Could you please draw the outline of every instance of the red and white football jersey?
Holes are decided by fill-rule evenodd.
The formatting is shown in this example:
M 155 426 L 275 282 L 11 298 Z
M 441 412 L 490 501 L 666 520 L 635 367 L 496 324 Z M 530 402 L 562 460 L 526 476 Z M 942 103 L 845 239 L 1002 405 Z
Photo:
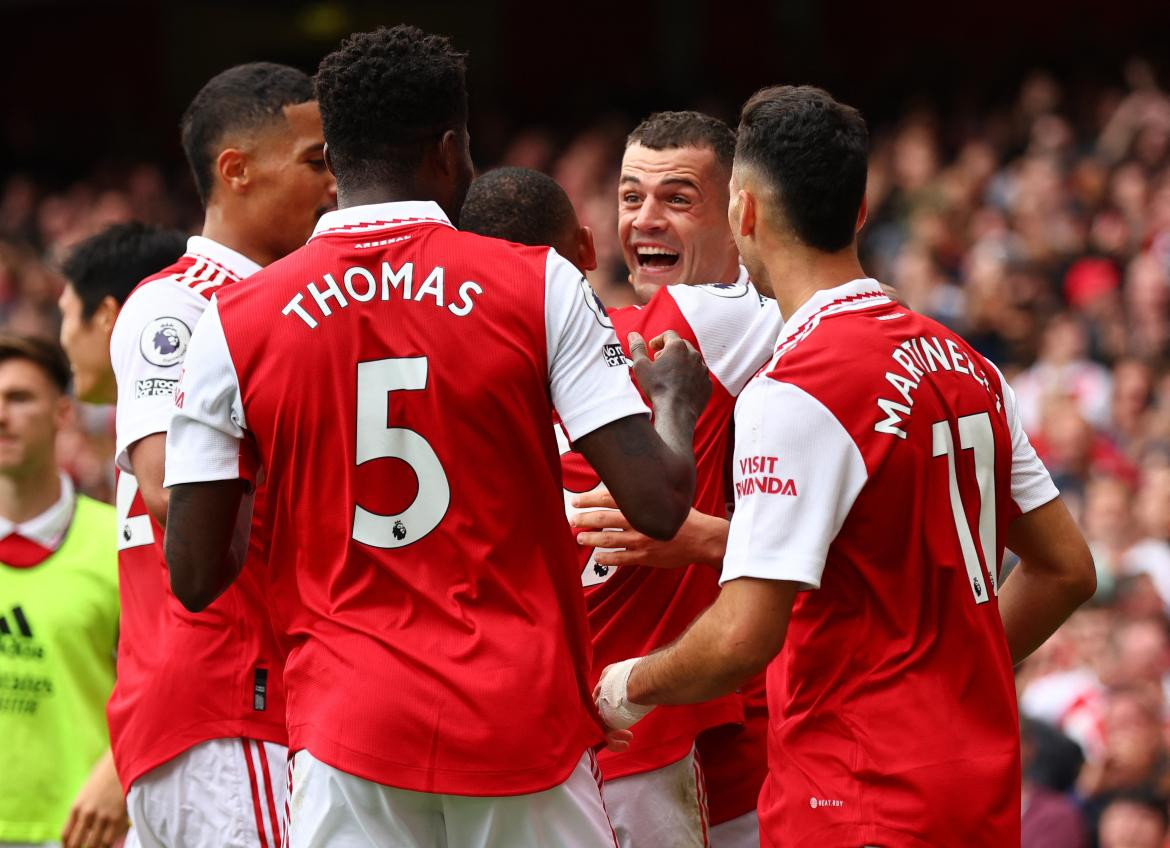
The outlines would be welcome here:
M 550 420 L 553 404 L 574 439 L 617 419 L 647 412 L 622 359 L 612 361 L 616 338 L 603 308 L 579 272 L 548 248 L 525 248 L 455 230 L 434 202 L 407 202 L 349 208 L 325 215 L 308 245 L 217 297 L 196 332 L 168 440 L 167 484 L 242 477 L 241 446 L 256 451 L 266 471 L 271 503 L 271 589 L 274 620 L 285 647 L 290 745 L 342 771 L 389 786 L 436 793 L 493 796 L 538 792 L 564 781 L 587 749 L 603 738 L 588 682 L 589 646 L 573 541 L 560 506 L 560 473 Z
M 742 268 L 739 281 L 730 284 L 661 287 L 645 306 L 620 309 L 610 313 L 623 349 L 618 355 L 628 355 L 628 333 L 637 332 L 648 340 L 672 329 L 702 352 L 712 377 L 713 393 L 695 427 L 696 486 L 694 508 L 711 515 L 725 515 L 728 498 L 725 482 L 735 396 L 758 369 L 770 359 L 781 322 L 774 301 L 762 299 Z M 650 652 L 672 642 L 718 596 L 718 572 L 704 563 L 677 569 L 603 567 L 596 562 L 594 549 L 583 548 L 579 556 L 594 653 L 590 680 L 595 682 L 608 664 Z M 656 769 L 678 761 L 688 753 L 701 730 L 745 720 L 741 697 L 734 694 L 702 704 L 657 708 L 638 724 L 628 752 L 601 751 L 599 757 L 604 777 L 610 780 Z M 582 455 L 570 449 L 567 439 L 560 440 L 567 512 L 577 512 L 568 502 L 573 495 L 601 487 L 600 479 Z M 754 808 L 756 787 L 741 792 L 744 812 Z M 750 765 L 737 764 L 738 773 L 752 773 Z
M 1014 518 L 1054 499 L 1058 493 L 1020 426 L 1012 392 L 995 368 L 950 330 L 889 300 L 874 280 L 859 280 L 816 294 L 785 323 L 773 361 L 743 390 L 735 414 L 734 480 L 736 497 L 722 582 L 744 577 L 794 581 L 806 588 L 796 600 L 784 649 L 768 668 L 770 772 L 759 800 L 764 845 L 1006 846 L 1020 843 L 1020 771 L 1017 712 L 1011 661 L 996 601 L 1006 530 Z
M 231 249 L 203 237 L 192 237 L 187 252 L 176 263 L 141 282 L 124 303 L 111 336 L 111 358 L 118 385 L 116 416 L 117 507 L 121 612 L 116 684 L 107 709 L 111 743 L 118 773 L 126 790 L 136 778 L 201 742 L 218 738 L 244 737 L 286 744 L 281 659 L 265 608 L 260 574 L 263 552 L 254 547 L 237 584 L 201 614 L 188 613 L 170 592 L 169 576 L 162 549 L 164 532 L 149 516 L 128 460 L 127 447 L 144 437 L 167 430 L 173 410 L 173 395 L 195 326 L 214 292 L 255 272 L 259 266 Z

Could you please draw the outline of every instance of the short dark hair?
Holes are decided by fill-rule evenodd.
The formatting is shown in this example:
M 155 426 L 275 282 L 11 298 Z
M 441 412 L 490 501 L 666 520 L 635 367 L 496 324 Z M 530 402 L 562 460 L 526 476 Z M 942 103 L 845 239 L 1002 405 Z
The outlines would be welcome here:
M 62 265 L 62 272 L 82 302 L 82 317 L 90 319 L 104 298 L 109 296 L 121 305 L 141 280 L 173 263 L 186 251 L 186 237 L 178 231 L 160 229 L 134 221 L 113 225 L 80 243 L 72 251 Z
M 71 378 L 71 367 L 65 353 L 58 343 L 41 337 L 6 334 L 0 334 L 0 364 L 12 360 L 23 360 L 28 361 L 41 368 L 55 386 L 63 393 L 68 391 Z
M 467 123 L 466 54 L 456 51 L 447 37 L 427 33 L 409 24 L 349 35 L 337 50 L 323 58 L 315 78 L 316 95 L 321 109 L 324 134 L 337 181 L 344 186 L 372 178 L 402 180 L 421 163 L 426 147 L 439 139 L 446 131 L 463 129 Z
M 824 90 L 810 86 L 774 86 L 758 90 L 742 107 L 735 161 L 759 169 L 774 189 L 789 224 L 803 243 L 824 252 L 835 252 L 846 248 L 854 240 L 857 217 L 866 190 L 868 133 L 864 119 L 855 108 L 837 102 Z
M 713 151 L 719 163 L 729 169 L 732 165 L 736 147 L 736 137 L 734 132 L 723 120 L 695 111 L 664 111 L 653 113 L 635 128 L 627 137 L 626 148 L 635 144 L 654 150 L 663 150 L 687 147 L 708 148 Z
M 576 215 L 568 195 L 556 181 L 539 171 L 517 167 L 502 167 L 479 176 L 472 182 L 460 214 L 460 229 L 479 234 L 531 246 L 553 246 L 576 222 Z
M 1105 806 L 1102 810 L 1102 816 L 1107 808 L 1115 804 L 1131 804 L 1142 808 L 1154 814 L 1158 820 L 1160 828 L 1165 832 L 1170 828 L 1170 811 L 1167 806 L 1168 799 L 1149 785 L 1142 785 L 1136 787 L 1120 790 L 1110 796 Z
M 283 117 L 283 107 L 312 101 L 314 97 L 312 80 L 307 74 L 293 67 L 269 62 L 253 62 L 232 67 L 216 75 L 201 88 L 183 114 L 180 125 L 182 145 L 190 166 L 201 201 L 206 208 L 214 183 L 214 166 L 218 153 L 217 147 L 228 132 L 251 130 Z

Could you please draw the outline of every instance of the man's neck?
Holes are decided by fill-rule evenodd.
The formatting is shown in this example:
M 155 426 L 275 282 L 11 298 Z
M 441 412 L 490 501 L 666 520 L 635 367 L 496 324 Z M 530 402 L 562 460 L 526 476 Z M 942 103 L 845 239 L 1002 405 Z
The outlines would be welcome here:
M 0 516 L 14 523 L 21 523 L 32 519 L 49 509 L 61 495 L 61 482 L 56 464 L 51 462 L 48 466 L 33 470 L 22 469 L 16 473 L 0 474 Z
M 850 248 L 834 254 L 805 250 L 783 250 L 764 257 L 764 265 L 782 316 L 786 321 L 817 292 L 833 288 L 866 276 L 854 249 Z
M 363 186 L 363 187 L 344 192 L 339 188 L 337 196 L 337 203 L 339 209 L 361 206 L 426 199 L 410 195 L 410 193 L 397 188 L 393 188 L 385 186 Z
M 219 206 L 212 205 L 207 208 L 201 235 L 226 247 L 246 257 L 262 267 L 271 264 L 281 257 L 273 254 L 256 239 L 250 237 L 246 228 L 236 225 L 233 221 L 233 215 L 225 209 Z

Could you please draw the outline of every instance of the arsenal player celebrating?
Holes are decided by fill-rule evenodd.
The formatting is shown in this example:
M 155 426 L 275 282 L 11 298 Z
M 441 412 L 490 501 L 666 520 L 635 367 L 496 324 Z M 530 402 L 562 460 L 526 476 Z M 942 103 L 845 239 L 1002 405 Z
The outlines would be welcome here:
M 1002 846 L 1020 844 L 1018 724 L 1012 670 L 1094 591 L 1095 575 L 1088 549 L 1021 428 L 1013 394 L 997 370 L 951 331 L 892 302 L 857 263 L 855 230 L 864 217 L 867 134 L 861 115 L 813 87 L 778 87 L 759 91 L 743 107 L 732 182 L 731 224 L 752 279 L 772 291 L 786 320 L 773 359 L 743 392 L 737 404 L 734 472 L 736 499 L 718 599 L 672 647 L 607 667 L 599 687 L 599 704 L 609 725 L 625 728 L 656 704 L 689 703 L 722 694 L 768 663 L 769 773 L 759 804 L 762 842 L 770 846 Z M 1006 582 L 999 573 L 1005 542 L 1022 560 Z
M 170 593 L 161 544 L 169 506 L 163 482 L 165 436 L 171 416 L 174 390 L 192 332 L 214 292 L 249 275 L 305 242 L 318 216 L 334 204 L 335 186 L 323 163 L 321 121 L 308 76 L 287 66 L 259 63 L 234 67 L 209 81 L 191 103 L 182 119 L 182 140 L 206 213 L 202 235 L 189 239 L 184 257 L 140 283 L 118 311 L 109 350 L 118 390 L 116 415 L 121 623 L 116 686 L 108 707 L 112 748 L 134 826 L 129 840 L 148 846 L 279 846 L 285 782 L 286 738 L 280 653 L 271 632 L 258 570 L 262 565 L 261 542 L 236 587 L 203 615 L 190 615 Z
M 734 400 L 743 385 L 769 358 L 781 321 L 772 301 L 764 303 L 741 266 L 725 213 L 735 136 L 723 122 L 698 112 L 662 112 L 649 116 L 628 138 L 619 181 L 619 234 L 635 291 L 645 305 L 611 313 L 622 343 L 633 333 L 651 338 L 670 328 L 693 343 L 705 358 L 711 373 L 712 395 L 695 429 L 696 495 L 685 532 L 691 534 L 723 519 L 730 494 L 724 489 Z M 745 684 L 741 693 L 658 711 L 640 725 L 627 752 L 603 751 L 600 756 L 606 804 L 622 848 L 664 845 L 701 846 L 707 843 L 710 804 L 710 843 L 717 848 L 739 848 L 759 844 L 754 805 L 766 770 L 763 742 L 767 718 L 762 678 Z M 663 647 L 678 636 L 718 595 L 718 571 L 689 559 L 674 563 L 583 547 L 582 576 L 594 649 L 594 680 L 608 663 Z M 583 495 L 599 488 L 599 478 L 581 455 L 562 442 L 566 494 Z M 622 516 L 608 512 L 574 514 L 574 521 L 587 528 L 627 528 Z M 636 561 L 657 566 L 684 565 L 677 569 L 616 567 Z
M 464 59 L 445 39 L 403 26 L 353 36 L 321 63 L 316 84 L 341 209 L 323 217 L 307 247 L 217 297 L 196 330 L 167 445 L 167 484 L 172 487 L 166 552 L 176 593 L 190 609 L 201 609 L 232 584 L 238 568 L 231 537 L 255 461 L 265 468 L 271 504 L 271 604 L 284 645 L 292 771 L 290 845 L 613 846 L 590 750 L 604 738 L 590 699 L 587 633 L 569 529 L 563 517 L 555 442 L 549 424 L 553 407 L 633 523 L 658 539 L 672 536 L 686 515 L 694 486 L 693 425 L 710 389 L 699 355 L 674 336 L 652 362 L 635 341 L 635 371 L 655 409 L 653 426 L 624 366 L 605 354 L 617 342 L 604 311 L 577 270 L 548 248 L 525 248 L 455 230 L 451 224 L 470 183 Z

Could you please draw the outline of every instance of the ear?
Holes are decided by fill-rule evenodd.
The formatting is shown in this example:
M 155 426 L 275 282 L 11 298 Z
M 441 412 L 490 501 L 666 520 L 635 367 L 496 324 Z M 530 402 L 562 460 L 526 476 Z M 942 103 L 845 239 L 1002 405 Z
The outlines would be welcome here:
M 54 421 L 56 428 L 59 433 L 66 429 L 72 422 L 75 416 L 75 408 L 72 397 L 68 394 L 62 394 L 57 400 L 54 412 Z
M 462 155 L 460 140 L 455 130 L 447 130 L 440 139 L 438 162 L 440 169 L 445 176 L 451 176 L 457 173 L 458 165 Z
M 737 201 L 739 212 L 739 219 L 737 228 L 738 234 L 742 237 L 750 237 L 754 235 L 757 227 L 758 201 L 755 195 L 746 189 L 742 189 L 738 192 Z
M 578 231 L 578 244 L 581 267 L 581 271 L 591 271 L 597 269 L 597 261 L 595 245 L 593 235 L 591 229 L 587 226 L 581 226 Z
M 334 177 L 336 180 L 336 172 L 331 159 L 331 154 L 328 143 L 326 142 L 323 147 L 323 158 L 327 169 Z
M 110 295 L 106 295 L 97 306 L 90 321 L 95 326 L 101 329 L 106 335 L 110 335 L 120 310 L 118 302 Z
M 866 222 L 868 213 L 868 206 L 867 197 L 864 193 L 863 195 L 858 214 L 855 230 L 855 232 L 859 232 Z
M 244 151 L 234 148 L 227 148 L 220 152 L 216 160 L 216 171 L 218 178 L 218 182 L 225 184 L 229 191 L 239 194 L 247 190 L 249 178 L 248 167 L 248 156 Z

